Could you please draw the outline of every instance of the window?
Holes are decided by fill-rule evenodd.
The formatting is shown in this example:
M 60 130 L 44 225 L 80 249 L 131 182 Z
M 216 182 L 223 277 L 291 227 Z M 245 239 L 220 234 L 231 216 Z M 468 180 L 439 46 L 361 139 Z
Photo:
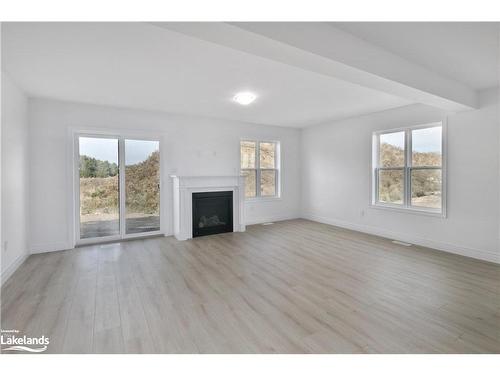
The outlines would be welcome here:
M 444 163 L 443 142 L 443 127 L 441 123 L 436 123 L 403 129 L 401 129 L 374 133 L 373 140 L 374 151 L 373 168 L 372 205 L 389 207 L 443 214 L 445 205 L 443 167 Z
M 268 197 L 279 197 L 279 182 L 280 178 L 279 171 L 279 142 L 263 141 L 252 141 L 244 140 L 240 142 L 240 161 L 241 173 L 245 178 L 245 198 Z

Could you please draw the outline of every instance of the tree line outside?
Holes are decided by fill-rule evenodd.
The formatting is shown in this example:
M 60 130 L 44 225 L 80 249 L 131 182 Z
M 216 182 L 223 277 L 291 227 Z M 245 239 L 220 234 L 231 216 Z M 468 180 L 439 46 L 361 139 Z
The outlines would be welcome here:
M 93 178 L 100 177 L 98 178 L 112 177 L 118 175 L 118 165 L 115 163 L 111 163 L 108 161 L 104 161 L 85 155 L 80 155 L 80 178 Z

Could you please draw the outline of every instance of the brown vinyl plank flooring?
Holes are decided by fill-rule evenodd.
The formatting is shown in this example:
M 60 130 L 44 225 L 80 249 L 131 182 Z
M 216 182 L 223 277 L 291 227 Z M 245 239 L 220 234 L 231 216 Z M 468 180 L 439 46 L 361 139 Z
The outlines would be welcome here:
M 172 237 L 155 237 L 30 256 L 1 289 L 1 329 L 18 329 L 21 334 L 50 337 L 48 353 L 500 353 L 500 266 L 493 264 L 417 246 L 405 247 L 382 238 L 301 219 L 280 222 L 266 226 L 259 225 L 249 226 L 246 232 L 202 237 L 180 243 Z

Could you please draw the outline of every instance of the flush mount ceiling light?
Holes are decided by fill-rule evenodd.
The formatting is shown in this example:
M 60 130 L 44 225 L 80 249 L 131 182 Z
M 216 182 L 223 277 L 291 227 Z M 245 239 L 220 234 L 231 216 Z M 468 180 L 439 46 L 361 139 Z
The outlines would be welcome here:
M 233 101 L 234 101 L 242 105 L 248 105 L 255 101 L 255 100 L 257 97 L 256 95 L 250 92 L 239 92 L 233 97 Z

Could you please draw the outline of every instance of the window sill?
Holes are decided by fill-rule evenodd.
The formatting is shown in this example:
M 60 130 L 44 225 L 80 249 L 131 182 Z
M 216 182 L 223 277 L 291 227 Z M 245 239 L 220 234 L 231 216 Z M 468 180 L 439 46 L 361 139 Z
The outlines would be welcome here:
M 254 203 L 272 201 L 279 201 L 283 199 L 279 196 L 274 196 L 276 197 L 261 197 L 249 198 L 245 198 L 244 201 L 246 203 Z
M 443 211 L 443 212 L 421 209 L 413 208 L 406 208 L 380 204 L 375 204 L 371 203 L 369 208 L 396 212 L 413 214 L 445 219 L 447 214 Z

